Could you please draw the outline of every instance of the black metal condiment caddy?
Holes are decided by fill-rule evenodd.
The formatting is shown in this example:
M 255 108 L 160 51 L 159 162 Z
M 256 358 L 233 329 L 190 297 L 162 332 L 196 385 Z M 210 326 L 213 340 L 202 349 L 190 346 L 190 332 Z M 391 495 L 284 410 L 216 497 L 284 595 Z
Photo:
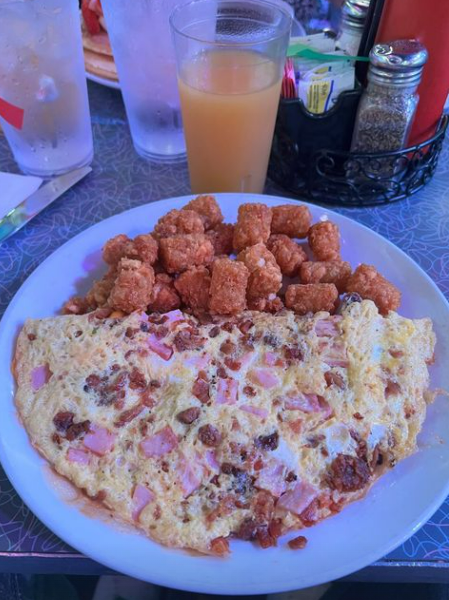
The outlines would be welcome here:
M 438 130 L 433 137 L 420 144 L 393 152 L 373 153 L 358 153 L 350 152 L 351 141 L 358 105 L 362 92 L 362 88 L 342 93 L 334 107 L 326 113 L 315 115 L 308 112 L 300 99 L 281 100 L 278 112 L 269 169 L 271 179 L 285 189 L 302 199 L 318 203 L 348 206 L 367 206 L 384 204 L 400 200 L 417 192 L 431 179 L 437 166 L 449 119 L 446 114 L 442 117 Z

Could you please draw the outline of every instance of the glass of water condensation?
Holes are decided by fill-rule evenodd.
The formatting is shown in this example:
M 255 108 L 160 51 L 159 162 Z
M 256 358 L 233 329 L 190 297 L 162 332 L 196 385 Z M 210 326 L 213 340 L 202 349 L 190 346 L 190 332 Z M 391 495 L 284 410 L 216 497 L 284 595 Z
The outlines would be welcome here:
M 91 163 L 93 155 L 92 135 L 83 58 L 78 0 L 0 0 L 0 98 L 13 106 L 23 110 L 23 123 L 20 129 L 0 118 L 0 122 L 15 158 L 22 171 L 47 178 Z
M 102 0 L 102 6 L 116 64 L 134 146 L 138 154 L 146 158 L 163 161 L 174 161 L 185 157 L 185 144 L 183 132 L 176 72 L 176 67 L 169 26 L 169 16 L 174 6 L 180 3 L 180 0 Z

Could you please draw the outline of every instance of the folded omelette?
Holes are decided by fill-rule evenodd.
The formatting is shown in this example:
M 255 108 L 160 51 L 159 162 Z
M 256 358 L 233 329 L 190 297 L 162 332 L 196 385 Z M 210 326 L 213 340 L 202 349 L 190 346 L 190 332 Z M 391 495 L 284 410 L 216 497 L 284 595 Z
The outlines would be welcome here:
M 379 475 L 416 450 L 416 439 L 424 421 L 429 378 L 427 366 L 433 358 L 435 340 L 430 319 L 408 320 L 393 312 L 382 318 L 371 300 L 350 304 L 339 316 L 322 313 L 302 318 L 287 310 L 275 315 L 249 311 L 233 319 L 219 319 L 205 324 L 177 310 L 165 315 L 132 314 L 124 318 L 102 318 L 101 312 L 27 321 L 19 336 L 14 364 L 17 383 L 16 406 L 32 443 L 59 473 L 109 508 L 117 516 L 137 525 L 151 538 L 165 545 L 221 555 L 228 553 L 230 537 L 257 541 L 263 547 L 272 546 L 284 532 L 309 526 L 341 510 L 348 503 L 363 496 Z

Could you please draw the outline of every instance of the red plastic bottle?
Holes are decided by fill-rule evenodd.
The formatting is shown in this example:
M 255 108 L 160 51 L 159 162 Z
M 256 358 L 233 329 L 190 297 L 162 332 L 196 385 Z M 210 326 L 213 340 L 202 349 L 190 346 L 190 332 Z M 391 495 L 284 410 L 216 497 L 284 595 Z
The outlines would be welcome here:
M 424 69 L 422 81 L 418 90 L 420 98 L 415 119 L 409 139 L 410 145 L 419 143 L 426 140 L 434 134 L 442 113 L 449 91 L 449 0 L 386 0 L 375 43 L 411 38 L 417 39 L 424 44 L 429 53 L 429 59 Z

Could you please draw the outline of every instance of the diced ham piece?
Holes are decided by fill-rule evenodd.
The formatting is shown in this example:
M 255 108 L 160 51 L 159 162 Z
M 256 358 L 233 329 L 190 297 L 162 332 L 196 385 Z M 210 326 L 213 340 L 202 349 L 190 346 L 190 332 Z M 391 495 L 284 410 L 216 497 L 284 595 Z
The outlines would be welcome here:
M 52 373 L 49 368 L 48 364 L 46 364 L 41 366 L 34 368 L 31 373 L 31 384 L 34 391 L 37 391 L 47 383 L 52 375 Z
M 146 506 L 155 499 L 155 495 L 147 487 L 140 484 L 137 484 L 134 490 L 132 497 L 133 506 L 132 517 L 136 522 L 139 518 L 141 513 Z
M 242 366 L 247 366 L 252 360 L 254 355 L 254 351 L 249 351 L 247 352 L 238 358 L 238 359 Z
M 89 432 L 84 438 L 83 442 L 84 446 L 99 456 L 102 456 L 111 450 L 114 444 L 115 434 L 111 433 L 108 429 L 92 424 Z
M 299 516 L 311 503 L 317 497 L 317 489 L 313 486 L 306 482 L 299 481 L 294 484 L 294 486 L 285 492 L 279 499 L 277 503 L 277 508 L 282 508 Z
M 297 419 L 292 421 L 288 422 L 288 425 L 293 432 L 297 434 L 300 434 L 302 430 L 303 423 L 302 419 Z
M 349 366 L 349 362 L 347 358 L 346 351 L 345 347 L 343 343 L 335 343 L 330 347 L 324 349 L 322 355 L 322 359 L 328 366 L 333 367 L 339 367 L 346 368 Z
M 201 484 L 201 480 L 198 476 L 193 467 L 185 456 L 181 455 L 179 460 L 177 464 L 177 471 L 181 480 L 181 484 L 183 492 L 183 497 L 186 498 L 194 492 Z
M 338 315 L 325 319 L 321 319 L 316 322 L 315 327 L 315 332 L 318 337 L 335 337 L 339 335 L 340 331 L 338 328 L 337 323 L 341 321 L 342 317 Z
M 215 451 L 213 450 L 207 450 L 205 454 L 206 463 L 211 470 L 215 472 L 219 472 L 220 470 L 220 466 L 216 458 Z
M 177 447 L 178 443 L 177 437 L 169 425 L 168 425 L 153 435 L 143 440 L 140 444 L 142 450 L 146 457 L 163 456 Z
M 174 310 L 164 314 L 164 317 L 166 317 L 164 324 L 169 325 L 170 329 L 174 329 L 176 326 L 176 324 L 180 322 L 185 320 L 185 318 L 183 314 L 180 310 Z
M 164 360 L 168 361 L 173 354 L 173 348 L 169 346 L 157 339 L 157 338 L 153 333 L 147 337 L 147 342 L 150 349 L 157 354 Z
M 254 369 L 251 373 L 251 378 L 253 381 L 266 389 L 270 389 L 279 385 L 279 379 L 267 369 Z
M 331 407 L 322 396 L 318 396 L 318 401 L 320 405 L 320 409 L 323 414 L 323 420 L 326 420 L 330 418 L 333 414 L 333 410 Z
M 246 404 L 239 407 L 240 409 L 241 410 L 246 412 L 257 416 L 263 419 L 267 418 L 268 416 L 268 411 L 265 409 L 261 408 L 251 405 Z
M 184 361 L 186 365 L 192 366 L 199 370 L 203 370 L 209 364 L 211 360 L 211 356 L 207 353 L 201 356 L 196 356 L 189 358 Z
M 89 464 L 91 459 L 91 455 L 87 452 L 81 449 L 69 448 L 67 455 L 68 460 L 71 462 L 87 465 Z
M 217 404 L 227 404 L 231 405 L 236 403 L 238 395 L 238 381 L 231 378 L 227 378 L 225 379 L 219 379 L 218 384 L 216 400 Z
M 300 410 L 306 413 L 317 413 L 321 411 L 321 407 L 318 398 L 317 394 L 303 394 L 298 392 L 298 394 L 293 397 L 287 397 L 285 400 L 285 408 L 289 410 Z
M 264 355 L 264 363 L 268 366 L 273 366 L 276 364 L 277 358 L 276 354 L 271 352 L 266 352 Z
M 286 470 L 287 472 L 286 466 L 282 463 L 276 460 L 269 460 L 271 461 L 258 472 L 258 476 L 254 484 L 256 488 L 269 491 L 273 496 L 278 497 L 282 495 L 287 490 L 287 484 L 285 480 Z

